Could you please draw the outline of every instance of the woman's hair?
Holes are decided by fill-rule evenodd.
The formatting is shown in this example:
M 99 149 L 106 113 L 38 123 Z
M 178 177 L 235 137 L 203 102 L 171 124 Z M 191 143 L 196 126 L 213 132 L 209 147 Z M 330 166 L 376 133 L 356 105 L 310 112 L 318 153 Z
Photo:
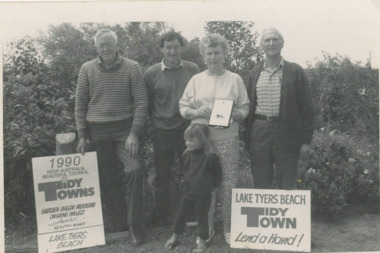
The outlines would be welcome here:
M 205 52 L 208 47 L 216 47 L 219 45 L 220 45 L 225 56 L 227 52 L 227 41 L 222 35 L 215 33 L 211 33 L 204 37 L 199 45 L 200 54 L 204 57 L 205 56 Z
M 184 134 L 184 138 L 187 139 L 191 138 L 195 138 L 199 139 L 202 143 L 203 145 L 203 149 L 206 154 L 215 153 L 214 148 L 211 143 L 209 139 L 209 130 L 207 126 L 203 124 L 196 123 L 192 123 L 185 131 Z

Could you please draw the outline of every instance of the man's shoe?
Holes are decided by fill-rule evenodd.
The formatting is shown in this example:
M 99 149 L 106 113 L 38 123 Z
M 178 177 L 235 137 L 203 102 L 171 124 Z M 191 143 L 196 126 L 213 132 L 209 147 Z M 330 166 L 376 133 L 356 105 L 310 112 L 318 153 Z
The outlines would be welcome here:
M 130 238 L 133 245 L 138 246 L 142 244 L 143 244 L 143 233 L 140 227 L 141 226 L 136 225 L 134 226 L 129 226 Z

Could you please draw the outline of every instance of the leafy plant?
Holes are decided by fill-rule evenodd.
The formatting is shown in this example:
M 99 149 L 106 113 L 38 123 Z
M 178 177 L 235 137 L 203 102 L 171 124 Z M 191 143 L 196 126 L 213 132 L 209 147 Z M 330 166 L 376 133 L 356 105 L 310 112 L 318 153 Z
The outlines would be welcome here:
M 347 204 L 362 203 L 372 203 L 378 200 L 379 196 L 379 192 L 378 158 L 377 154 L 369 155 L 372 151 L 363 151 L 353 139 L 346 135 L 334 130 L 330 132 L 325 129 L 316 132 L 312 144 L 312 149 L 310 153 L 301 157 L 299 161 L 299 181 L 298 188 L 311 190 L 312 207 L 319 212 L 330 215 L 335 216 L 341 213 Z M 366 150 L 369 150 L 370 145 L 366 144 Z
M 359 140 L 365 138 L 374 145 L 378 144 L 379 134 L 379 95 L 379 89 L 378 85 L 379 81 L 379 75 L 378 70 L 370 68 L 368 64 L 363 66 L 361 63 L 352 63 L 348 57 L 343 57 L 339 55 L 331 56 L 325 53 L 323 59 L 319 61 L 313 66 L 309 66 L 307 73 L 311 88 L 311 92 L 315 108 L 319 109 L 317 117 L 320 113 L 321 127 L 329 125 L 332 129 L 336 129 L 354 136 Z

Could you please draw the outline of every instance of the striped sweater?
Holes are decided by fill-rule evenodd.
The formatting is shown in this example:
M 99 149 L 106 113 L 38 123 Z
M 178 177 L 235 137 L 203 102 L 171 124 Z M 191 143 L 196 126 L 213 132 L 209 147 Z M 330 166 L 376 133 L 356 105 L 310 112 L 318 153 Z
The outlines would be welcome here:
M 110 70 L 105 69 L 98 58 L 87 62 L 82 65 L 77 82 L 75 108 L 75 113 L 77 129 L 79 137 L 88 137 L 88 122 L 104 123 L 109 122 L 129 119 L 133 122 L 131 131 L 141 136 L 144 128 L 148 110 L 148 102 L 145 85 L 141 69 L 137 62 L 118 56 L 116 64 L 114 68 Z

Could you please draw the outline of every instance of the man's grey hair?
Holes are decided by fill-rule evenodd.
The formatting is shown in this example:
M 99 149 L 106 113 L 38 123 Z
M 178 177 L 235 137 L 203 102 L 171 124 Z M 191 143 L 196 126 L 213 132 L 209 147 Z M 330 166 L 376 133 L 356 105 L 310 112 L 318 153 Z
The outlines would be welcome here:
M 284 41 L 284 39 L 282 35 L 278 30 L 279 29 L 277 29 L 273 27 L 268 27 L 264 29 L 261 35 L 260 44 L 264 43 L 263 42 L 264 36 L 266 33 L 273 33 L 279 36 L 280 39 L 283 43 Z
M 108 29 L 101 29 L 99 30 L 98 30 L 94 37 L 95 45 L 96 45 L 98 38 L 103 35 L 107 33 L 108 33 L 114 38 L 116 42 L 118 41 L 117 36 L 115 32 Z

